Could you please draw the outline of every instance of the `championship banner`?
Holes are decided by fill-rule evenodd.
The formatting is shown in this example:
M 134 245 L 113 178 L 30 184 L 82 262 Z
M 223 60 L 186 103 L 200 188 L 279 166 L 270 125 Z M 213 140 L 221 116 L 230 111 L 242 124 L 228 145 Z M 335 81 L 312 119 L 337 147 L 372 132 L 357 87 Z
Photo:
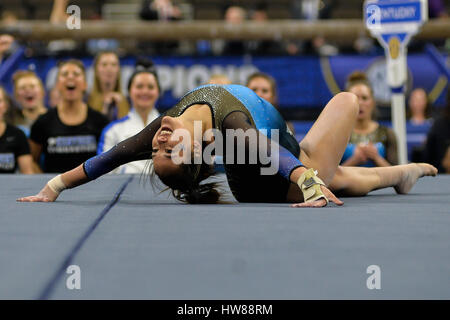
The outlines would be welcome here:
M 157 103 L 158 109 L 163 110 L 170 108 L 188 91 L 207 82 L 210 76 L 217 73 L 225 74 L 235 83 L 245 85 L 247 77 L 255 71 L 261 71 L 269 74 L 275 78 L 278 88 L 278 106 L 283 109 L 292 108 L 323 108 L 332 96 L 344 89 L 346 80 L 349 74 L 356 70 L 361 70 L 366 72 L 373 86 L 375 97 L 379 106 L 390 106 L 391 91 L 387 82 L 386 61 L 383 56 L 339 55 L 332 57 L 255 57 L 250 59 L 238 57 L 150 57 L 155 63 L 164 93 Z M 416 87 L 423 87 L 427 92 L 434 106 L 441 107 L 445 104 L 446 87 L 449 81 L 432 57 L 425 53 L 408 55 L 408 79 L 406 85 L 407 92 Z M 25 58 L 15 64 L 14 68 L 1 82 L 8 92 L 12 93 L 12 84 L 11 77 L 14 71 L 21 69 L 30 69 L 35 71 L 43 80 L 47 90 L 52 89 L 56 75 L 56 65 L 59 60 L 54 58 Z M 121 59 L 122 87 L 125 94 L 128 79 L 132 72 L 136 61 L 135 57 L 126 57 Z M 93 72 L 92 68 L 93 58 L 81 58 L 87 68 L 89 87 L 93 81 Z

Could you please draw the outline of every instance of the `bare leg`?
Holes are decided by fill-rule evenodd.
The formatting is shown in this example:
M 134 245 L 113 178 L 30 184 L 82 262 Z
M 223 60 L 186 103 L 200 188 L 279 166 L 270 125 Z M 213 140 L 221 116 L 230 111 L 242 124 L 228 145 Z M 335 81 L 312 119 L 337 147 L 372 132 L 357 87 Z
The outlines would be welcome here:
M 350 93 L 344 92 L 335 96 L 326 106 L 305 137 L 300 143 L 301 150 L 300 161 L 307 166 L 318 170 L 318 176 L 328 185 L 331 181 L 340 162 L 348 142 L 354 126 L 359 109 L 358 102 L 356 96 Z
M 318 171 L 318 176 L 328 185 L 332 180 L 334 176 L 349 140 L 358 114 L 359 108 L 357 97 L 351 93 L 343 92 L 333 97 L 323 110 L 314 124 L 300 144 L 301 151 L 299 159 L 307 168 L 313 168 Z M 291 184 L 287 197 L 287 202 L 303 202 L 302 193 L 296 184 Z
M 329 186 L 331 191 L 340 194 L 350 196 L 362 196 L 373 190 L 388 187 L 394 187 L 399 194 L 408 193 L 419 177 L 427 175 L 437 175 L 437 169 L 428 164 L 413 164 L 389 167 L 375 168 L 351 167 L 340 167 L 339 163 L 347 145 L 354 126 L 359 108 L 356 97 L 348 93 L 342 93 L 335 96 L 326 106 L 308 133 L 300 144 L 301 149 L 300 160 L 306 166 L 316 169 L 320 178 Z M 287 202 L 303 202 L 301 192 L 296 184 L 291 184 L 287 197 Z
M 394 187 L 397 193 L 402 194 L 408 193 L 418 179 L 424 176 L 435 176 L 437 173 L 437 169 L 430 165 L 425 163 L 419 164 L 414 163 L 410 164 L 387 167 L 370 168 L 356 167 L 343 167 L 339 166 L 333 179 L 329 186 L 332 191 L 342 196 L 361 196 L 365 195 L 369 192 L 377 189 L 389 187 Z

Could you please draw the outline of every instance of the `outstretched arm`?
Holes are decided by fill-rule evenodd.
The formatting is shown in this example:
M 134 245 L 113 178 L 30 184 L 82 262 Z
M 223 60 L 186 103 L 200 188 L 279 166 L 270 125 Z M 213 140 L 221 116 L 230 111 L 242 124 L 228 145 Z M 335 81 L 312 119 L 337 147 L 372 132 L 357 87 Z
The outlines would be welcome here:
M 16 201 L 25 202 L 54 202 L 62 191 L 69 188 L 73 188 L 93 180 L 123 164 L 138 160 L 151 159 L 151 145 L 153 137 L 159 128 L 161 123 L 162 116 L 156 119 L 140 132 L 134 136 L 124 140 L 108 151 L 89 159 L 84 163 L 73 169 L 57 176 L 49 181 L 37 195 L 20 198 Z

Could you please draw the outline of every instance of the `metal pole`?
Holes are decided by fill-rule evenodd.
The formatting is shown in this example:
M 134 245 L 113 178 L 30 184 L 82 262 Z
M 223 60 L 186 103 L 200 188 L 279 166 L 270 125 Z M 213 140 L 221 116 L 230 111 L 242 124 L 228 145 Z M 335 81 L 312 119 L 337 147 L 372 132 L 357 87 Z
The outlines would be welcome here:
M 391 110 L 393 129 L 396 135 L 397 141 L 397 151 L 399 164 L 407 164 L 407 143 L 406 134 L 405 97 L 404 93 L 394 93 L 393 91 L 391 98 Z

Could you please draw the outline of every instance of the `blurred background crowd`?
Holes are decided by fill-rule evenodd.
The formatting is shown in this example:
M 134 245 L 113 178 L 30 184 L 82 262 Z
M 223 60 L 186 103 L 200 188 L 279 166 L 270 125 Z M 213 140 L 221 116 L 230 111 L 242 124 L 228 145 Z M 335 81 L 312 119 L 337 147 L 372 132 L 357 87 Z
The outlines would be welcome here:
M 306 21 L 362 19 L 362 0 L 288 0 L 266 1 L 249 0 L 233 1 L 205 0 L 77 0 L 0 0 L 0 173 L 19 173 L 62 172 L 71 169 L 95 154 L 106 151 L 117 143 L 137 133 L 190 89 L 200 84 L 244 84 L 278 108 L 299 140 L 304 136 L 326 101 L 339 91 L 350 91 L 358 96 L 361 107 L 357 122 L 341 165 L 364 166 L 385 166 L 398 164 L 396 136 L 391 128 L 389 101 L 383 94 L 386 83 L 383 60 L 384 51 L 378 43 L 364 32 L 354 39 L 328 38 L 317 35 L 307 39 L 296 40 L 279 38 L 259 40 L 225 39 L 188 39 L 157 41 L 110 37 L 82 40 L 71 38 L 43 40 L 25 39 L 13 32 L 22 22 L 46 20 L 51 25 L 65 24 L 68 18 L 67 7 L 73 3 L 81 8 L 81 21 L 119 21 L 123 22 L 152 21 L 162 24 L 189 21 L 222 21 L 228 25 L 235 26 L 250 21 L 262 24 L 272 21 Z M 450 173 L 450 126 L 449 67 L 450 38 L 435 36 L 431 39 L 414 39 L 409 46 L 409 80 L 406 94 L 408 141 L 408 161 L 428 161 L 439 168 L 440 173 Z M 449 21 L 450 0 L 428 0 L 429 19 L 435 21 Z M 141 173 L 145 166 L 145 161 L 117 168 L 114 173 Z

